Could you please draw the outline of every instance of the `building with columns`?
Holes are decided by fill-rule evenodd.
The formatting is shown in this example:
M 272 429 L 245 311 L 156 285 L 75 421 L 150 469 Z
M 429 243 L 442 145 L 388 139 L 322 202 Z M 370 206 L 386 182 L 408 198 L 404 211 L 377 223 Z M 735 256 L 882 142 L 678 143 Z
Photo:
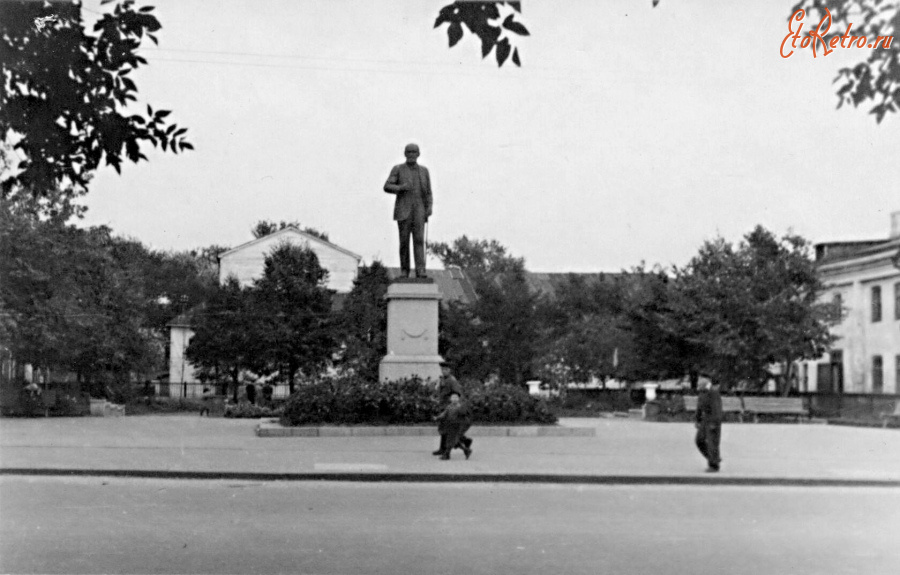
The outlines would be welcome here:
M 891 214 L 891 232 L 887 239 L 856 242 L 830 242 L 816 245 L 816 263 L 825 287 L 823 300 L 841 307 L 843 314 L 841 322 L 832 329 L 837 338 L 829 353 L 817 360 L 801 363 L 801 390 L 830 393 L 879 394 L 900 394 L 900 211 Z

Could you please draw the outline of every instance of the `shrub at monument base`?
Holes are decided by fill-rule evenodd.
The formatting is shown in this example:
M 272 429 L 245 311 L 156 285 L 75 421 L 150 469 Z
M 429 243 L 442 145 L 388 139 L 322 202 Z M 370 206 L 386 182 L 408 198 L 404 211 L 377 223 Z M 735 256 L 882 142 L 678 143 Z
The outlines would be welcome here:
M 246 402 L 242 402 L 236 405 L 230 404 L 225 407 L 223 417 L 228 418 L 268 418 L 281 416 L 283 412 L 283 407 L 279 406 L 278 407 L 262 405 L 257 405 Z
M 408 379 L 384 383 L 365 380 L 354 375 L 324 379 L 301 385 L 288 401 L 281 419 L 282 424 L 291 426 L 312 425 L 400 425 L 433 424 L 433 417 L 441 408 L 434 385 L 423 384 L 419 379 Z M 530 396 L 522 389 L 506 386 L 486 386 L 480 385 L 466 385 L 466 400 L 472 410 L 474 422 L 479 424 L 510 423 L 553 424 L 557 419 L 544 401 Z

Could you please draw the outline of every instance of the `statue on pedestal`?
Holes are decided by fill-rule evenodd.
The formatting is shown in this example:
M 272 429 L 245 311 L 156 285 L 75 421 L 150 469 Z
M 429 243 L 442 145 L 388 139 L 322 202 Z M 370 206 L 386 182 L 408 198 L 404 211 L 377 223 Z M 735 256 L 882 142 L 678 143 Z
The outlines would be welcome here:
M 408 144 L 405 149 L 406 162 L 393 167 L 384 185 L 384 191 L 396 195 L 393 220 L 397 221 L 400 241 L 399 251 L 402 277 L 411 276 L 410 257 L 410 236 L 412 239 L 416 278 L 426 278 L 425 253 L 425 227 L 432 212 L 433 202 L 429 171 L 424 166 L 418 165 L 417 160 L 420 154 L 417 144 Z

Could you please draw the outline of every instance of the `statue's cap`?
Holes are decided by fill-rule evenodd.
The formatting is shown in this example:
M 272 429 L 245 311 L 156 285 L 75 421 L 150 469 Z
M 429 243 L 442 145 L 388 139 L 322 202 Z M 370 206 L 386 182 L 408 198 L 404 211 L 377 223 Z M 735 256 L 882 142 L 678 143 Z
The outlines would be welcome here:
M 419 152 L 419 148 L 417 144 L 411 143 L 407 145 L 406 146 L 404 151 L 405 153 L 411 151 Z

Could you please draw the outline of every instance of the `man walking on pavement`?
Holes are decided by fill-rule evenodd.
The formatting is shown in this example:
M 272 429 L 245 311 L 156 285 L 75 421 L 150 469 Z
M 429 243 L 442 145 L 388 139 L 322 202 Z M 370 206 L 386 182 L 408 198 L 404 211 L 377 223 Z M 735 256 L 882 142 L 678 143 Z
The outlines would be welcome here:
M 462 387 L 458 381 L 452 374 L 449 364 L 445 361 L 441 361 L 442 376 L 439 381 L 438 394 L 440 405 L 442 410 L 446 409 L 451 402 L 451 396 L 456 393 L 461 399 L 463 396 Z M 455 446 L 453 445 L 447 445 L 448 441 L 447 433 L 441 432 L 440 448 L 431 454 L 437 456 L 442 456 Z M 460 442 L 464 445 L 467 450 L 471 451 L 472 439 L 467 437 L 463 434 L 460 438 Z
M 696 416 L 696 423 L 697 433 L 695 439 L 696 446 L 703 456 L 707 459 L 708 465 L 706 472 L 718 472 L 721 464 L 720 450 L 721 430 L 723 418 L 722 402 L 718 382 L 713 382 L 705 384 L 698 397 Z

